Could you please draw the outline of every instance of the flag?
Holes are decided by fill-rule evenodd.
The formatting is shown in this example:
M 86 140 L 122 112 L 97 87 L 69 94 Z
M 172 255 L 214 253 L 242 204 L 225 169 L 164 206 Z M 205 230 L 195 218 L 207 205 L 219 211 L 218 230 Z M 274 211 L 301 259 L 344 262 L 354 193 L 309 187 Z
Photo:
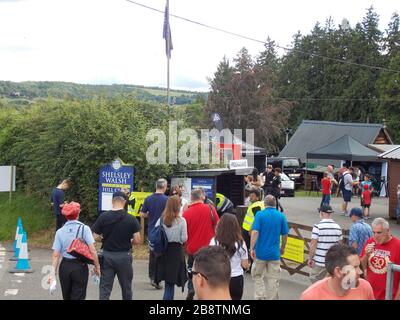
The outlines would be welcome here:
M 171 57 L 171 51 L 173 48 L 171 33 L 169 21 L 169 4 L 168 0 L 167 1 L 165 9 L 164 23 L 163 30 L 163 38 L 165 39 L 166 47 L 166 55 L 169 60 Z

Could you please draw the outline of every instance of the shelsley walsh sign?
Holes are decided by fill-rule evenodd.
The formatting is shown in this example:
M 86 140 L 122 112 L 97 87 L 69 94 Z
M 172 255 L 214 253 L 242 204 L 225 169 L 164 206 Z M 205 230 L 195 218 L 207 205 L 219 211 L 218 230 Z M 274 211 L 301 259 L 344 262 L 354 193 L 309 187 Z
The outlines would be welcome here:
M 134 184 L 134 167 L 130 165 L 123 163 L 120 159 L 116 159 L 110 164 L 105 165 L 100 168 L 99 175 L 99 211 L 106 211 L 112 209 L 112 194 L 117 191 L 120 191 L 123 187 L 133 192 Z

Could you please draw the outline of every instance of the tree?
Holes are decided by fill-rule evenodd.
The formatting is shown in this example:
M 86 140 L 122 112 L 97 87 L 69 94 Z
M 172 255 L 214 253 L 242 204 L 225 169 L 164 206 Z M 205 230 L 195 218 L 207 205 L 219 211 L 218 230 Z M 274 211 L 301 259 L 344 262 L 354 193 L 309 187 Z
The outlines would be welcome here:
M 207 105 L 206 110 L 208 114 L 215 112 L 219 113 L 223 119 L 225 127 L 233 131 L 235 129 L 255 129 L 255 143 L 266 148 L 272 152 L 277 151 L 280 146 L 282 132 L 287 123 L 289 103 L 275 98 L 273 94 L 274 88 L 271 75 L 266 74 L 267 69 L 270 73 L 272 69 L 266 67 L 273 61 L 267 59 L 267 53 L 256 64 L 248 53 L 247 49 L 243 48 L 239 52 L 234 60 L 235 65 L 232 69 L 229 65 L 229 62 L 225 59 L 221 62 L 217 71 L 214 76 L 214 79 L 210 80 L 211 88 Z M 272 57 L 271 54 L 268 59 Z
M 168 165 L 148 165 L 146 158 L 147 143 L 146 138 L 147 131 L 156 127 L 167 132 L 167 120 L 162 107 L 126 99 L 97 99 L 79 101 L 70 99 L 59 101 L 49 100 L 21 110 L 0 111 L 0 162 L 17 165 L 19 185 L 23 185 L 26 191 L 38 193 L 46 197 L 57 182 L 67 177 L 72 177 L 73 185 L 67 195 L 68 199 L 82 203 L 82 218 L 91 220 L 97 216 L 98 171 L 101 165 L 109 163 L 117 157 L 135 166 L 135 185 L 138 189 L 153 190 L 154 181 L 162 176 L 166 176 L 174 169 Z
M 393 13 L 392 18 L 391 16 L 391 21 L 389 22 L 388 29 L 386 29 L 386 35 L 384 39 L 384 48 L 386 51 L 386 57 L 390 57 L 396 54 L 400 51 L 400 17 L 398 13 Z
M 386 119 L 389 132 L 395 144 L 400 144 L 400 72 L 383 71 L 380 76 L 376 84 L 379 95 L 380 102 L 379 107 L 379 114 L 382 119 Z M 400 70 L 400 51 L 395 53 L 392 52 L 389 63 L 388 68 L 394 70 Z

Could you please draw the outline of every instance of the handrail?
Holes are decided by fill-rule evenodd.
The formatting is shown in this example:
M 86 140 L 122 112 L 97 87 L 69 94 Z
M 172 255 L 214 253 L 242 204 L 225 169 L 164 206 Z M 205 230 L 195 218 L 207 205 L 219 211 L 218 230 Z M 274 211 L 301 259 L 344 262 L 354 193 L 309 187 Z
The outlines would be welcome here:
M 393 288 L 394 272 L 400 272 L 400 265 L 397 265 L 392 263 L 388 263 L 387 269 L 386 286 L 386 294 L 385 299 L 388 300 L 392 300 L 393 298 Z

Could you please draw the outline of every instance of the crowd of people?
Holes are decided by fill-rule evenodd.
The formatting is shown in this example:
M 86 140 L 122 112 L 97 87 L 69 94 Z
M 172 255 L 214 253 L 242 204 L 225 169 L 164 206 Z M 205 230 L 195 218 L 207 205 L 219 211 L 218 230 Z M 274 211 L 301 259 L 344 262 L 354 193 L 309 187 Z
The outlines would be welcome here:
M 335 178 L 333 165 L 329 165 L 326 172 L 324 172 L 321 181 L 322 197 L 320 205 L 326 204 L 329 205 L 331 200 L 331 195 L 336 191 L 336 195 L 342 194 L 343 201 L 342 204 L 342 210 L 341 214 L 349 217 L 348 206 L 352 199 L 354 194 L 360 198 L 360 205 L 363 209 L 363 216 L 366 220 L 370 219 L 370 210 L 374 188 L 372 181 L 372 177 L 368 174 L 364 174 L 361 179 L 360 169 L 351 167 L 349 168 L 345 163 L 338 171 L 338 180 Z
M 184 199 L 182 186 L 173 186 L 170 195 L 166 195 L 168 184 L 164 178 L 156 181 L 154 193 L 145 199 L 139 215 L 147 219 L 147 236 L 162 225 L 167 241 L 166 249 L 160 255 L 150 249 L 148 269 L 149 285 L 158 290 L 164 288 L 163 300 L 174 300 L 175 287 L 181 288 L 182 292 L 187 288 L 186 299 L 228 299 L 239 300 L 243 298 L 245 272 L 250 272 L 255 286 L 254 299 L 279 299 L 279 289 L 281 273 L 280 260 L 285 251 L 289 229 L 284 211 L 279 202 L 280 192 L 280 170 L 268 167 L 265 174 L 259 176 L 256 170 L 246 178 L 246 194 L 248 208 L 241 226 L 230 202 L 221 196 L 215 205 L 202 188 L 195 189 L 190 192 L 190 203 Z M 374 219 L 371 226 L 365 222 L 366 211 L 355 207 L 348 214 L 352 221 L 348 245 L 343 244 L 342 228 L 332 219 L 332 208 L 329 204 L 330 194 L 325 193 L 319 209 L 321 219 L 312 229 L 308 262 L 311 286 L 301 295 L 301 299 L 384 299 L 386 290 L 386 274 L 389 261 L 400 265 L 400 240 L 391 235 L 388 222 L 382 218 Z M 116 275 L 125 301 L 132 299 L 133 266 L 132 247 L 141 242 L 139 219 L 127 213 L 126 209 L 129 198 L 125 192 L 114 192 L 112 199 L 112 210 L 102 213 L 91 228 L 78 221 L 80 206 L 77 202 L 64 203 L 63 194 L 69 183 L 63 182 L 52 195 L 57 221 L 57 230 L 53 246 L 53 273 L 50 280 L 59 277 L 64 300 L 85 299 L 89 273 L 87 264 L 69 253 L 70 242 L 80 236 L 88 246 L 93 258 L 94 272 L 99 278 L 99 300 L 109 300 Z M 346 172 L 352 173 L 350 168 L 342 173 L 343 183 L 336 181 L 332 173 L 332 167 L 324 175 L 326 189 L 334 184 L 345 187 Z M 394 275 L 393 298 L 400 298 L 399 284 L 400 273 Z M 101 242 L 101 250 L 97 252 L 94 245 L 96 241 Z M 364 185 L 369 189 L 368 180 Z

